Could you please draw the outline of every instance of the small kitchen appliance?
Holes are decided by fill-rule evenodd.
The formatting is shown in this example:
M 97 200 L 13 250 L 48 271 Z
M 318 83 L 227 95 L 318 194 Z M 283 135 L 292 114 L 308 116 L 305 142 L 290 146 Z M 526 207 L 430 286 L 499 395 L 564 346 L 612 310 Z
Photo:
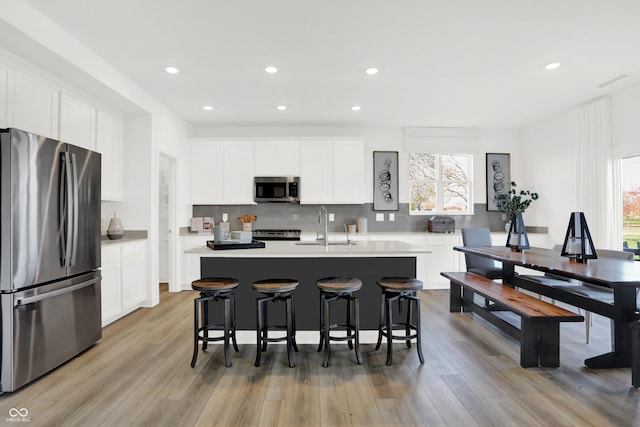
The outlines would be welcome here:
M 438 233 L 451 233 L 455 232 L 455 222 L 453 218 L 448 216 L 436 216 L 431 217 L 428 221 L 428 231 Z
M 289 177 L 254 177 L 254 202 L 261 203 L 267 202 L 272 203 L 300 203 L 300 177 L 287 176 Z

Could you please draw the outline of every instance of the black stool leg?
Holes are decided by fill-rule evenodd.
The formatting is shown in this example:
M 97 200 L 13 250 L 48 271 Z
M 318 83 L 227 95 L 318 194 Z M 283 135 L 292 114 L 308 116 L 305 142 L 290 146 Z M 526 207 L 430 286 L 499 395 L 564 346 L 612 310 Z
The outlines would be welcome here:
M 355 352 L 357 364 L 360 365 L 362 364 L 359 348 L 359 332 L 360 328 L 359 315 L 359 298 L 350 296 L 351 301 L 349 302 L 353 303 L 354 308 L 355 322 Z
M 257 350 L 256 358 L 254 364 L 256 368 L 260 366 L 261 353 L 262 343 L 262 324 L 264 319 L 263 316 L 262 303 L 261 299 L 256 299 L 256 320 Z
M 350 298 L 351 298 L 351 294 L 345 294 L 347 295 L 342 295 L 341 298 L 346 300 L 347 310 L 347 318 L 346 322 L 347 328 L 347 336 L 350 337 L 352 336 L 352 306 Z M 351 339 L 347 340 L 348 347 L 351 351 L 353 348 L 353 341 L 354 340 Z
M 420 300 L 416 295 L 415 300 L 416 306 L 416 321 L 417 349 L 419 357 L 421 364 L 424 364 L 424 357 L 422 352 L 421 337 L 421 327 Z
M 386 321 L 387 350 L 387 356 L 386 365 L 391 366 L 392 364 L 392 339 L 393 331 L 392 324 L 393 326 L 392 317 L 392 303 L 393 299 L 386 297 L 385 311 Z
M 319 301 L 320 305 L 319 309 L 320 323 L 319 321 L 320 329 L 320 336 L 319 345 L 317 351 L 318 353 L 322 350 L 325 337 L 324 336 L 324 307 L 325 293 L 321 291 L 320 292 L 320 296 Z
M 293 315 L 294 317 L 293 306 L 293 298 L 289 296 L 286 300 L 286 313 L 287 319 L 286 323 L 287 331 L 287 352 L 289 364 L 290 368 L 294 368 L 295 364 L 293 352 L 294 340 L 293 336 L 294 334 Z
M 261 301 L 262 317 L 262 351 L 266 351 L 268 343 L 267 339 L 268 337 L 268 302 L 269 298 L 266 298 Z
M 199 300 L 195 298 L 194 303 L 194 350 L 191 363 L 191 367 L 194 368 L 195 366 L 199 349 L 198 343 L 199 339 L 199 321 L 198 310 Z
M 209 331 L 207 327 L 209 324 L 209 308 L 208 299 L 204 299 L 202 305 L 201 304 L 202 309 L 203 327 L 203 337 L 204 337 L 202 345 L 202 351 L 206 351 L 208 345 L 208 341 Z M 203 298 L 205 296 L 201 294 Z
M 232 333 L 231 337 L 233 345 L 235 351 L 238 352 L 239 350 L 236 339 L 236 334 L 235 313 L 235 294 L 231 294 L 230 298 L 232 299 L 231 310 L 231 323 Z
M 384 317 L 386 296 L 383 291 L 381 297 L 380 310 L 379 319 L 379 323 L 378 338 L 375 350 L 377 350 L 380 348 L 383 334 Z
M 299 352 L 299 351 L 296 340 L 296 333 L 297 329 L 296 325 L 295 306 L 295 302 L 294 295 L 293 292 L 290 296 L 291 302 L 292 324 L 292 345 L 295 352 Z
M 230 319 L 231 311 L 231 302 L 229 298 L 224 298 L 225 311 L 224 316 L 224 347 L 225 363 L 227 367 L 232 366 L 231 360 L 230 349 L 230 339 L 231 317 Z
M 329 335 L 330 327 L 330 299 L 325 297 L 323 300 L 323 311 L 324 323 L 322 327 L 323 330 L 325 350 L 323 365 L 323 367 L 328 367 L 330 362 L 330 339 Z
M 413 303 L 412 305 L 412 300 L 408 299 L 407 315 L 405 329 L 405 335 L 407 336 L 406 343 L 407 348 L 411 348 L 411 338 L 408 337 L 411 335 L 411 327 L 412 311 Z M 403 295 L 400 299 L 405 298 Z

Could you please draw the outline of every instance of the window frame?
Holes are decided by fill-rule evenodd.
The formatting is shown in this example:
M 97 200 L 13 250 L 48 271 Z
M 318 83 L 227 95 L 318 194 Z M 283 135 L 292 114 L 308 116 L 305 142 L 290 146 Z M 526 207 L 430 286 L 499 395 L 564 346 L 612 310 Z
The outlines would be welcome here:
M 418 154 L 435 156 L 436 170 L 436 180 L 419 180 L 421 181 L 412 180 L 409 172 L 410 166 L 407 170 L 407 175 L 409 187 L 409 215 L 413 216 L 454 215 L 474 215 L 473 189 L 473 165 L 474 157 L 473 153 L 445 152 L 410 152 L 408 155 L 408 164 L 410 165 L 412 156 Z M 431 211 L 416 211 L 412 210 L 412 192 L 414 183 L 435 184 L 436 192 L 436 209 Z M 466 156 L 468 161 L 467 177 L 467 181 L 446 181 L 442 179 L 442 156 Z M 468 206 L 468 210 L 444 210 L 444 191 L 446 183 L 466 183 L 468 198 L 467 202 Z

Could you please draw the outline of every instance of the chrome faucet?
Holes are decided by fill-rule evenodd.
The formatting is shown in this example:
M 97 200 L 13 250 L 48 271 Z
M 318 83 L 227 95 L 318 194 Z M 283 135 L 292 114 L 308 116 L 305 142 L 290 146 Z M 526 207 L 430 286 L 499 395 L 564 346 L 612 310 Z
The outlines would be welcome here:
M 350 246 L 351 244 L 351 240 L 350 242 L 348 227 L 347 225 L 343 223 L 344 230 L 346 235 L 347 246 Z
M 322 241 L 323 246 L 328 247 L 328 212 L 325 206 L 321 206 L 319 210 L 319 216 L 318 220 L 320 229 L 318 231 L 316 240 Z

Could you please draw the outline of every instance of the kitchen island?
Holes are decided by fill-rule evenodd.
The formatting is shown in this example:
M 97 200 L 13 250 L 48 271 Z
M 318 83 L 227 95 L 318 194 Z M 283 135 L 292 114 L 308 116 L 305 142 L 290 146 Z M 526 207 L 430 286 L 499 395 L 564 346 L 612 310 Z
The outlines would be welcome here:
M 256 330 L 255 301 L 259 294 L 250 287 L 254 280 L 277 277 L 297 279 L 300 284 L 295 294 L 297 330 L 302 331 L 318 331 L 319 315 L 319 294 L 315 284 L 317 279 L 330 276 L 351 276 L 362 280 L 364 288 L 356 294 L 360 299 L 361 330 L 377 330 L 380 302 L 380 291 L 376 283 L 377 279 L 384 276 L 417 276 L 417 258 L 428 253 L 427 249 L 396 241 L 353 241 L 349 246 L 344 242 L 333 242 L 327 248 L 312 241 L 288 242 L 272 241 L 266 242 L 266 248 L 250 249 L 213 250 L 205 246 L 185 251 L 187 255 L 200 256 L 201 277 L 236 277 L 241 283 L 236 292 L 236 318 L 238 330 Z M 278 319 L 276 311 L 285 310 L 272 310 L 275 323 L 283 323 L 285 317 Z

